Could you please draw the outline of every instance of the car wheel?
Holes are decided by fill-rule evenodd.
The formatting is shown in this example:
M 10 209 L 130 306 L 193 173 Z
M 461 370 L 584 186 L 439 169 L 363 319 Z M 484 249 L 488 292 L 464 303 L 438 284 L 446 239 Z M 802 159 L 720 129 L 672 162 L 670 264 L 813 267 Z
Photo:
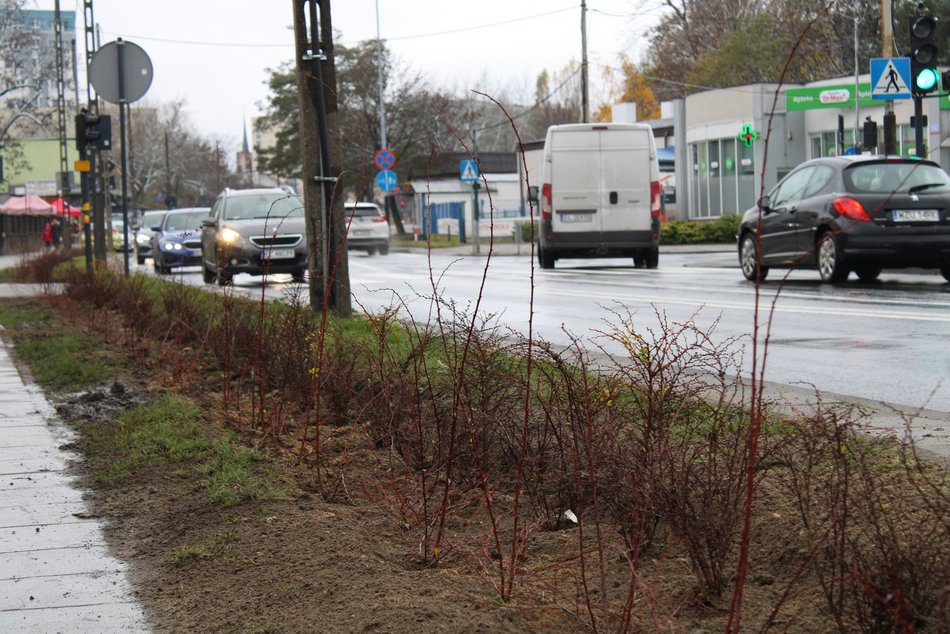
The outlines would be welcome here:
M 231 274 L 226 273 L 219 271 L 215 277 L 219 286 L 226 286 L 232 284 L 233 279 Z
M 945 279 L 946 281 L 950 282 L 950 264 L 949 264 L 942 266 L 940 270 L 942 275 Z
M 165 274 L 167 270 L 160 262 L 156 260 L 153 267 L 156 274 L 160 275 Z
M 304 283 L 305 279 L 305 269 L 297 269 L 292 274 L 292 278 L 293 282 L 298 283 Z
M 642 256 L 637 255 L 633 257 L 634 268 L 646 268 L 646 259 Z
M 649 251 L 646 260 L 645 264 L 648 269 L 654 269 L 658 268 L 659 254 L 659 247 L 652 247 Z
M 378 251 L 380 255 L 388 255 L 389 251 L 389 245 L 384 245 L 379 247 Z
M 855 268 L 855 272 L 860 281 L 868 283 L 873 282 L 877 280 L 882 270 L 881 267 L 867 266 L 863 266 Z
M 547 250 L 539 247 L 538 252 L 538 261 L 541 268 L 547 270 L 553 269 L 555 265 L 555 259 L 551 253 Z
M 137 256 L 136 260 L 138 265 L 140 266 L 145 264 L 145 257 L 143 256 Z
M 367 255 L 372 256 L 376 253 L 376 249 L 372 247 L 367 249 L 366 248 Z
M 757 244 L 755 235 L 748 233 L 743 236 L 740 243 L 739 252 L 739 257 L 740 265 L 744 278 L 750 281 L 756 281 L 757 265 Z M 758 280 L 764 280 L 768 274 L 769 268 L 760 265 L 758 267 Z
M 215 272 L 207 267 L 207 265 L 203 263 L 202 266 L 202 275 L 204 283 L 209 284 L 214 283 L 216 278 Z
M 850 273 L 844 263 L 838 240 L 832 232 L 826 231 L 819 236 L 818 243 L 818 269 L 822 281 L 830 283 L 837 283 L 844 282 Z

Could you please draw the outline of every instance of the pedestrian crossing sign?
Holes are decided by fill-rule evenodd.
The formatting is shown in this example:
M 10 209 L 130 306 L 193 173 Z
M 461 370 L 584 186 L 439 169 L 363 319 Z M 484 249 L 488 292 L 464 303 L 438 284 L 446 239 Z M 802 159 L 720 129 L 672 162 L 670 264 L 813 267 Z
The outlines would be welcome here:
M 478 181 L 479 177 L 478 165 L 475 160 L 468 159 L 460 161 L 460 181 L 469 183 Z
M 911 78 L 910 59 L 905 57 L 897 58 L 871 58 L 871 78 L 872 98 L 876 100 L 887 100 L 908 99 L 912 98 L 910 86 Z

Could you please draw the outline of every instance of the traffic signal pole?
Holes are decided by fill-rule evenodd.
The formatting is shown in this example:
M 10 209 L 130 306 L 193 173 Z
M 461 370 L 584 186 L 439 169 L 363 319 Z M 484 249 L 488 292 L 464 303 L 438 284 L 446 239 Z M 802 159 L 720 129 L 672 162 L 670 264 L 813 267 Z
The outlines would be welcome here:
M 884 104 L 883 126 L 884 138 L 884 155 L 890 155 L 897 154 L 896 118 L 894 110 L 895 105 L 893 100 L 886 100 Z M 890 2 L 881 2 L 882 12 L 882 52 L 885 59 L 893 56 L 892 10 Z

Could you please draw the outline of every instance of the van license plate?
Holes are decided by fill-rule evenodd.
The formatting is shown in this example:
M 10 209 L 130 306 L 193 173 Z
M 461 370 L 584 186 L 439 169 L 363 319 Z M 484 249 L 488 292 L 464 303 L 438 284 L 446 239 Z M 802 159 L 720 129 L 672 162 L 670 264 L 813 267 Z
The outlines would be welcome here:
M 294 249 L 283 249 L 278 248 L 274 249 L 263 249 L 261 252 L 261 256 L 262 260 L 275 259 L 290 259 L 294 257 Z
M 935 209 L 918 209 L 914 210 L 893 210 L 892 213 L 893 220 L 896 222 L 939 222 L 939 212 Z
M 588 222 L 592 220 L 594 214 L 582 213 L 562 213 L 560 216 L 561 222 L 568 223 L 573 223 Z

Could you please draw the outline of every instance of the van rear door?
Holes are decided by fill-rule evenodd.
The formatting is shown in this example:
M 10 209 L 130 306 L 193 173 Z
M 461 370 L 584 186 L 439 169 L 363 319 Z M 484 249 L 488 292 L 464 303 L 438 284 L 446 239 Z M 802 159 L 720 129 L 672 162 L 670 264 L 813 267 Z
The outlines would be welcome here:
M 601 198 L 599 188 L 600 181 L 599 132 L 588 129 L 561 129 L 550 135 L 550 144 L 552 227 L 556 233 L 601 233 L 601 224 L 599 210 Z
M 600 202 L 601 230 L 605 232 L 649 231 L 651 227 L 651 185 L 653 166 L 656 160 L 651 154 L 652 131 L 640 129 L 608 129 L 599 132 L 600 150 L 601 198 Z

